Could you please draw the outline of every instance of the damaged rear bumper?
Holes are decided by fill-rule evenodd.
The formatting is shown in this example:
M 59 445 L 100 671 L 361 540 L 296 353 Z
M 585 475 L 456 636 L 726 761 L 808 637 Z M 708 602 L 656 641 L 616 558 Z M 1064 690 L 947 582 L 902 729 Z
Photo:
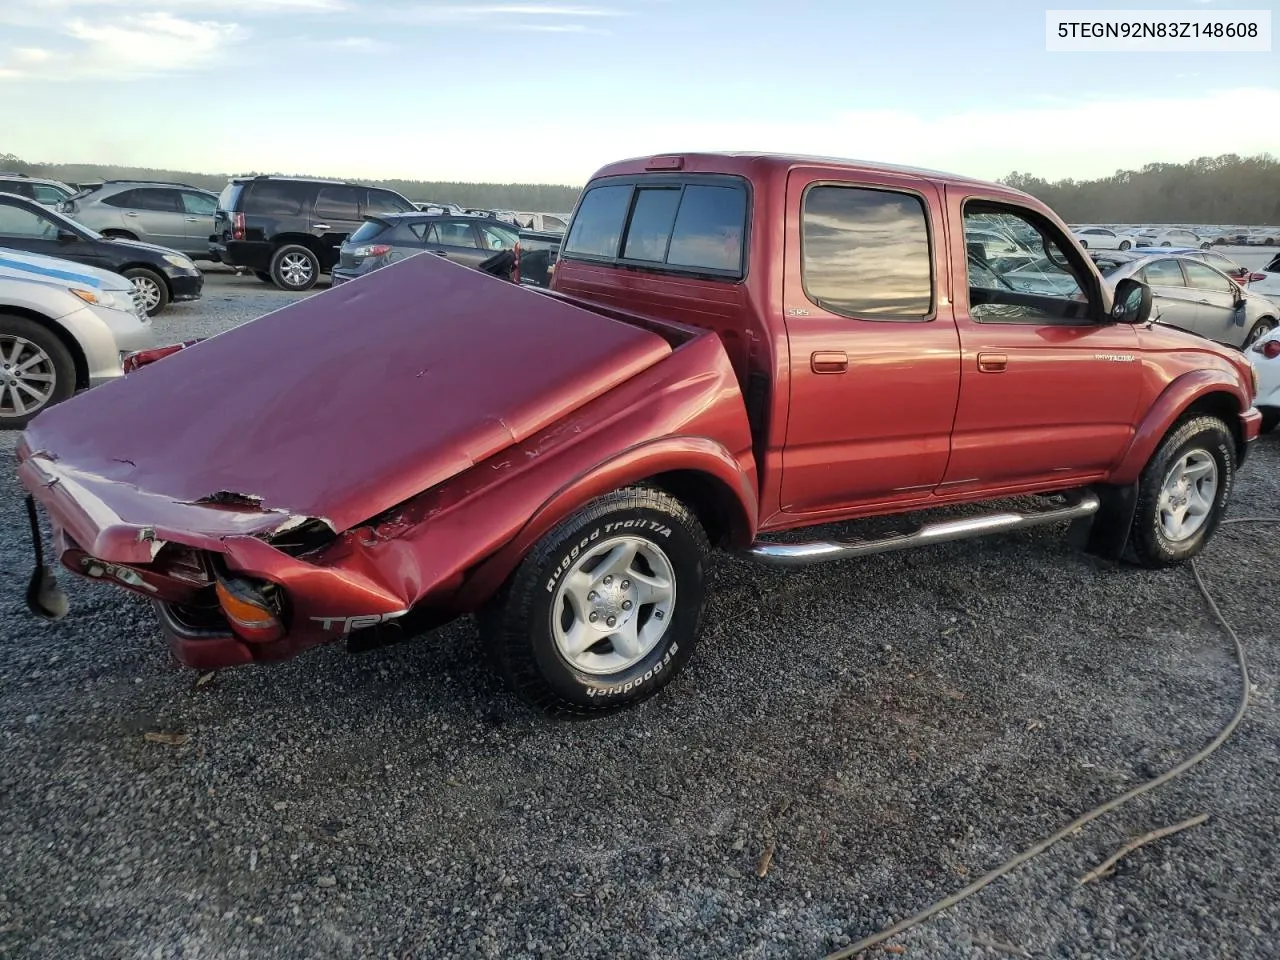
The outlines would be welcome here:
M 360 636 L 353 646 L 378 646 L 401 637 L 409 623 L 439 625 L 457 614 L 435 606 L 410 619 L 407 603 L 368 571 L 341 562 L 350 555 L 340 550 L 303 559 L 268 541 L 274 537 L 280 544 L 312 520 L 260 509 L 228 508 L 225 503 L 181 503 L 69 468 L 19 446 L 19 478 L 51 520 L 54 550 L 63 568 L 84 579 L 110 583 L 151 600 L 173 655 L 185 664 L 202 670 L 286 659 L 310 647 Z M 221 576 L 247 577 L 280 588 L 284 597 L 284 634 L 268 642 L 252 642 L 236 634 L 220 607 L 215 585 Z M 146 525 L 130 520 L 133 516 L 147 516 Z

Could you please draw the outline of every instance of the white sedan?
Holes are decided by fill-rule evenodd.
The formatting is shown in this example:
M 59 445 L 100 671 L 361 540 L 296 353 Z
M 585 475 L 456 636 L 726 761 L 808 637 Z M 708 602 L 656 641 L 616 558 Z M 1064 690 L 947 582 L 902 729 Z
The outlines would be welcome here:
M 1254 404 L 1263 415 L 1262 428 L 1263 432 L 1269 432 L 1275 429 L 1280 420 L 1280 328 L 1258 339 L 1248 350 L 1247 355 L 1257 374 L 1258 382 L 1258 394 Z
M 1131 235 L 1121 233 L 1102 227 L 1082 227 L 1073 231 L 1073 236 L 1085 249 L 1106 250 L 1117 250 L 1126 251 L 1135 245 L 1135 238 Z
M 1208 240 L 1203 240 L 1192 231 L 1182 228 L 1150 228 L 1140 232 L 1137 236 L 1137 246 L 1168 247 L 1182 247 L 1207 249 L 1211 245 Z

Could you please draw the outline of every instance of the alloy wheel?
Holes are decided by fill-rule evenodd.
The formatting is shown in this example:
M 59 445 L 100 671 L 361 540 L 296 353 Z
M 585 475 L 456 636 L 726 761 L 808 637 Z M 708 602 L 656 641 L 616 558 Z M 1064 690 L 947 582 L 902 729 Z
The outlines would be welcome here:
M 279 269 L 281 277 L 289 287 L 297 287 L 305 285 L 313 277 L 313 268 L 310 258 L 304 253 L 288 253 L 281 259 Z
M 17 335 L 0 335 L 0 419 L 28 416 L 46 405 L 53 396 L 56 386 L 56 374 L 52 359 L 41 347 L 31 341 Z
M 562 580 L 550 612 L 552 630 L 558 652 L 575 670 L 598 676 L 617 673 L 642 660 L 659 644 L 671 623 L 676 597 L 676 578 L 671 561 L 655 543 L 637 537 L 623 536 L 608 539 L 580 555 Z
M 142 307 L 148 314 L 158 306 L 162 298 L 162 292 L 157 282 L 150 277 L 138 275 L 132 278 L 132 284 L 136 293 L 141 300 Z
M 1184 541 L 1195 535 L 1204 525 L 1212 512 L 1218 488 L 1218 464 L 1212 455 L 1205 449 L 1191 449 L 1181 456 L 1166 474 L 1157 503 L 1161 530 L 1165 537 L 1173 543 Z

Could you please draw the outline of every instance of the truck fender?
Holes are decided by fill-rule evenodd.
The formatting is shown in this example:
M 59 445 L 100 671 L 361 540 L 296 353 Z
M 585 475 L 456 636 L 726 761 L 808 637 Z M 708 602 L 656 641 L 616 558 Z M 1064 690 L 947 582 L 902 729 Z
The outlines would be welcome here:
M 1239 441 L 1240 425 L 1236 420 L 1241 412 L 1250 408 L 1250 400 L 1243 393 L 1239 384 L 1224 371 L 1213 369 L 1202 369 L 1185 373 L 1169 383 L 1149 410 L 1136 431 L 1125 454 L 1110 478 L 1110 482 L 1117 485 L 1128 485 L 1136 482 L 1161 441 L 1180 417 L 1193 405 L 1213 395 L 1218 395 L 1233 407 L 1233 415 L 1227 418 L 1227 425 Z
M 757 484 L 754 463 L 744 468 L 723 445 L 706 437 L 666 437 L 638 444 L 603 462 L 559 489 L 536 510 L 528 522 L 507 544 L 475 568 L 455 598 L 460 609 L 469 610 L 479 606 L 499 589 L 541 537 L 577 510 L 601 495 L 660 476 L 678 473 L 698 484 L 702 494 L 690 509 L 717 509 L 728 526 L 728 538 L 733 545 L 744 546 L 754 539 L 758 514 Z

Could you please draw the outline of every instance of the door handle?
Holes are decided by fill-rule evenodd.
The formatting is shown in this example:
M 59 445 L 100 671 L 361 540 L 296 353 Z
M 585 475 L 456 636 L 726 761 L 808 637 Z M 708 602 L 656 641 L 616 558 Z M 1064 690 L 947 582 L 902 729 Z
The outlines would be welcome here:
M 128 217 L 133 217 L 135 218 L 139 215 L 135 212 L 131 211 L 127 211 L 124 215 Z
M 819 351 L 811 354 L 811 370 L 816 374 L 841 374 L 846 372 L 848 368 L 848 358 L 846 353 L 842 351 Z
M 196 217 L 187 217 L 185 222 L 190 222 L 194 223 L 200 221 L 200 218 Z
M 313 228 L 321 230 L 327 230 L 331 229 L 330 225 L 321 223 L 316 223 L 318 224 L 313 224 Z
M 448 258 L 448 253 L 443 250 L 434 250 L 430 253 L 443 258 Z
M 979 353 L 977 359 L 980 372 L 1005 372 L 1007 365 L 1007 355 L 1003 354 L 987 353 Z
M 1209 305 L 1211 302 L 1206 299 L 1201 299 L 1195 302 L 1201 305 Z

